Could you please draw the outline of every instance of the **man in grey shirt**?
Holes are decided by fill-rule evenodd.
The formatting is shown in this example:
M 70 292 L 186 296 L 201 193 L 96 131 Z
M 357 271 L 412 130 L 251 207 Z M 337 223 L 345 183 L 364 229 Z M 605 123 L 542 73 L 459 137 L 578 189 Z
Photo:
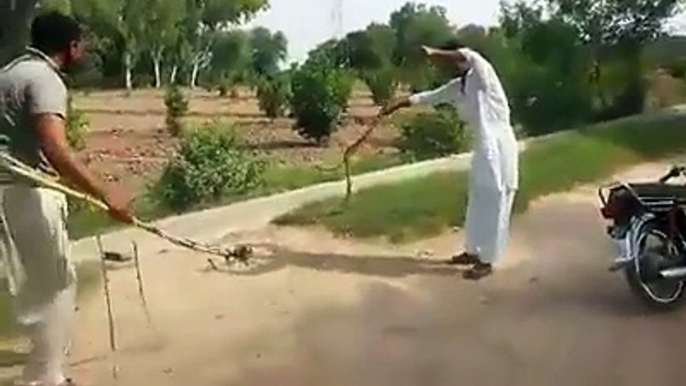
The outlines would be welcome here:
M 60 386 L 74 384 L 65 377 L 63 368 L 75 306 L 76 277 L 69 256 L 69 241 L 66 229 L 67 206 L 65 195 L 37 185 L 0 169 L 0 185 L 5 259 L 11 291 L 15 295 L 18 321 L 27 328 L 33 347 L 24 371 L 21 385 Z M 58 13 L 47 13 L 35 18 L 31 30 L 32 44 L 23 55 L 0 70 L 0 149 L 39 171 L 60 178 L 69 184 L 107 203 L 114 218 L 129 223 L 132 219 L 125 196 L 105 189 L 104 184 L 92 177 L 86 167 L 77 160 L 67 141 L 65 126 L 67 103 L 67 91 L 60 72 L 66 70 L 82 57 L 81 29 L 74 20 Z

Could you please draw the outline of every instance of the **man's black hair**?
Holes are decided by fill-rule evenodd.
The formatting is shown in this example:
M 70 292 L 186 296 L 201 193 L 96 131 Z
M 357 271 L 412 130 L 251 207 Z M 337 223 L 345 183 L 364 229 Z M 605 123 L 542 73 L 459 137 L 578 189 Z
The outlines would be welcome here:
M 444 50 L 454 51 L 466 47 L 461 40 L 460 40 L 456 38 L 452 38 L 447 40 L 437 48 Z
M 48 55 L 53 55 L 58 53 L 67 49 L 72 42 L 81 40 L 82 36 L 82 30 L 78 22 L 70 17 L 54 11 L 42 14 L 36 17 L 33 22 L 31 28 L 31 45 Z

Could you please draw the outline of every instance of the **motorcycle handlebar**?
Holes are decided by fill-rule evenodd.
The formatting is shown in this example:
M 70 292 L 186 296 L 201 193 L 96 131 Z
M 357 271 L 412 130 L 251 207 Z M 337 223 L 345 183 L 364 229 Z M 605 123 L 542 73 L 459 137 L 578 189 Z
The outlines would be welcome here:
M 678 177 L 682 175 L 685 175 L 686 171 L 686 168 L 682 166 L 674 166 L 668 173 L 659 180 L 660 183 L 665 183 L 672 179 L 673 178 Z

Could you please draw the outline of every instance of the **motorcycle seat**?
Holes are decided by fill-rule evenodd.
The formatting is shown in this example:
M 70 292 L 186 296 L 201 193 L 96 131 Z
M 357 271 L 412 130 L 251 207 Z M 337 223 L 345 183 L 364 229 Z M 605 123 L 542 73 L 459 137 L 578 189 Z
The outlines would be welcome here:
M 656 183 L 633 183 L 629 185 L 641 199 L 646 199 L 650 201 L 657 200 L 674 200 L 680 203 L 686 203 L 686 185 L 675 185 Z

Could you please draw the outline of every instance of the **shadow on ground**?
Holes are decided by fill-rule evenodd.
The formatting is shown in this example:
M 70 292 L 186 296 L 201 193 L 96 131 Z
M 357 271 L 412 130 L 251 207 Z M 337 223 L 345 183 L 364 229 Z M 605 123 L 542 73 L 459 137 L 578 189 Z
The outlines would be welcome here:
M 347 274 L 351 273 L 370 276 L 389 278 L 401 278 L 416 275 L 441 276 L 456 276 L 460 271 L 456 268 L 448 265 L 446 261 L 399 256 L 368 256 L 333 254 L 320 254 L 290 251 L 282 249 L 275 249 L 275 253 L 269 257 L 260 257 L 255 260 L 255 265 L 243 271 L 226 270 L 233 275 L 254 276 L 266 274 L 288 268 L 301 268 L 322 272 Z M 223 267 L 217 264 L 219 271 L 209 267 L 205 270 L 208 272 L 225 272 Z

